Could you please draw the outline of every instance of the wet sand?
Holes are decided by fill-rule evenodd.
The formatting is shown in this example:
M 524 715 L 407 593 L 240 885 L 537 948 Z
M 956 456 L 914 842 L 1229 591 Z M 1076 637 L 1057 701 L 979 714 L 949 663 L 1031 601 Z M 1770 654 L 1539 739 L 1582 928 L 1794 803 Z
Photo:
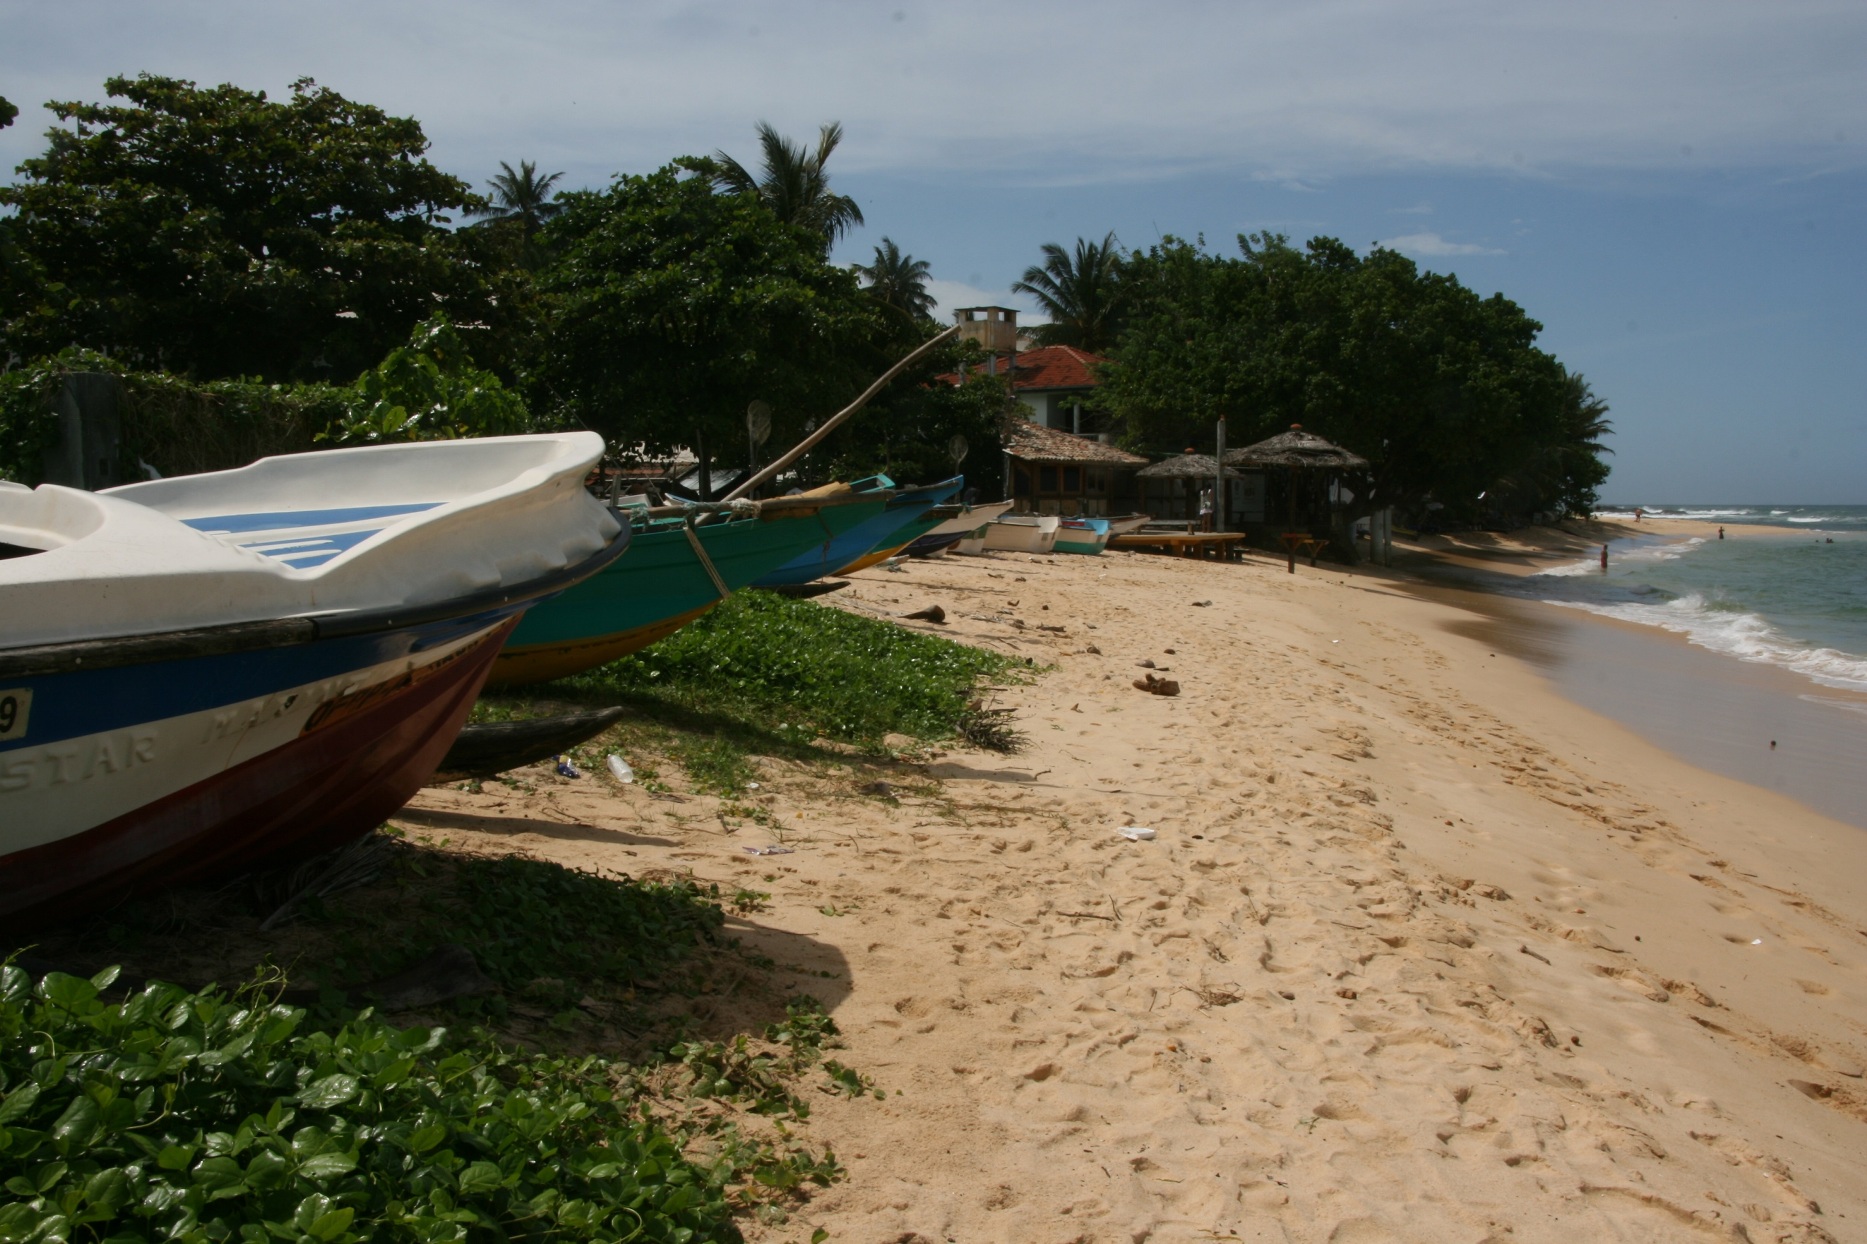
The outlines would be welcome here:
M 821 1096 L 803 1138 L 833 1148 L 850 1172 L 780 1226 L 747 1225 L 754 1241 L 962 1242 L 1767 1240 L 1805 1242 L 1867 1239 L 1867 834 L 1769 790 L 1709 773 L 1557 692 L 1541 667 L 1472 627 L 1489 623 L 1384 574 L 1112 553 L 1101 558 L 955 557 L 861 574 L 834 606 L 886 617 L 941 603 L 951 624 L 901 623 L 1034 659 L 1042 675 L 998 694 L 1030 741 L 1015 757 L 967 751 L 904 757 L 879 791 L 867 775 L 765 759 L 757 795 L 792 854 L 750 857 L 774 836 L 688 790 L 679 803 L 596 776 L 570 781 L 536 768 L 519 788 L 424 791 L 407 827 L 475 850 L 524 850 L 583 867 L 690 870 L 699 879 L 769 892 L 770 906 L 729 926 L 831 1002 L 847 1043 L 836 1057 L 876 1079 L 886 1099 Z M 1183 687 L 1172 699 L 1135 690 L 1145 660 Z M 1154 841 L 1126 842 L 1124 825 L 1153 827 Z
M 1488 594 L 1479 587 L 1485 574 L 1522 575 L 1575 559 L 1579 543 L 1537 532 L 1503 544 L 1503 552 L 1477 559 L 1461 548 L 1420 549 L 1407 568 L 1426 579 L 1414 590 L 1471 615 L 1446 624 L 1453 630 L 1533 663 L 1563 695 L 1620 723 L 1699 768 L 1786 795 L 1828 816 L 1867 828 L 1867 694 L 1826 687 L 1782 668 L 1708 651 L 1671 632 L 1569 609 Z M 1682 521 L 1595 525 L 1595 538 L 1716 538 L 1716 524 Z M 1779 528 L 1727 526 L 1728 538 L 1783 537 Z M 1433 571 L 1456 566 L 1455 578 Z

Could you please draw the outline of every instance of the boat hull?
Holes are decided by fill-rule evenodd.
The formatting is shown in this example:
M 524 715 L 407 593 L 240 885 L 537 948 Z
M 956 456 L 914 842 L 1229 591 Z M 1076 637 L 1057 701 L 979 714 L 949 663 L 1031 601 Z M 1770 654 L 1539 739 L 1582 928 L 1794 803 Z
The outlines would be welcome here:
M 878 500 L 827 506 L 809 515 L 772 519 L 751 519 L 693 529 L 721 581 L 717 584 L 694 552 L 680 523 L 636 534 L 628 554 L 603 573 L 528 612 L 496 661 L 489 682 L 499 686 L 522 686 L 571 676 L 639 651 L 700 618 L 721 602 L 720 584 L 729 592 L 740 590 L 775 568 L 831 542 L 841 533 L 880 515 L 888 503 Z
M 881 513 L 849 529 L 829 541 L 758 579 L 753 586 L 774 587 L 801 585 L 831 574 L 850 573 L 874 553 L 881 553 L 872 561 L 881 561 L 935 524 L 921 521 L 932 508 L 956 494 L 963 485 L 963 479 L 957 478 L 934 485 L 896 493 Z
M 398 630 L 172 661 L 127 669 L 77 670 L 30 680 L 36 716 L 30 744 L 0 752 L 0 916 L 0 925 L 26 928 L 104 907 L 162 887 L 221 876 L 262 863 L 288 862 L 334 848 L 373 829 L 421 787 L 461 729 L 512 621 L 512 609 Z M 99 707 L 93 689 L 107 684 L 119 694 L 87 731 L 73 732 L 71 706 Z
M 987 525 L 983 548 L 992 551 L 1007 551 L 1046 554 L 1054 551 L 1060 525 L 1055 519 L 1020 522 L 998 519 Z
M 1059 528 L 1054 546 L 1055 552 L 1087 555 L 1100 555 L 1105 549 L 1110 538 L 1110 525 L 1105 520 L 1066 520 Z

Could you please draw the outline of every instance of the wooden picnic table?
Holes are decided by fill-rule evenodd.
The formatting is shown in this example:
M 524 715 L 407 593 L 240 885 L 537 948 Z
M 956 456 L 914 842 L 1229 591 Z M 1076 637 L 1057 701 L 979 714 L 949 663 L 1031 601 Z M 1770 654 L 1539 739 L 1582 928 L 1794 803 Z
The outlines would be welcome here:
M 1245 533 L 1223 532 L 1148 532 L 1144 531 L 1115 536 L 1110 539 L 1108 547 L 1128 549 L 1155 549 L 1187 556 L 1207 557 L 1216 554 L 1222 560 L 1232 558 L 1246 537 Z

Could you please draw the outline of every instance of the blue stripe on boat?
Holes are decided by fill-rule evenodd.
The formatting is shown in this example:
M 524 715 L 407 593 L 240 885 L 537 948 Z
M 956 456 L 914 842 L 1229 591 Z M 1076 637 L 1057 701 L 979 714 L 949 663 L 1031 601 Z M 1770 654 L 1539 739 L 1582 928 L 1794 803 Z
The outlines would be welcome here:
M 309 568 L 324 564 L 350 548 L 379 533 L 381 528 L 368 529 L 323 536 L 310 536 L 267 540 L 245 543 L 241 547 L 266 555 L 296 568 Z
M 29 732 L 20 738 L 0 743 L 0 756 L 24 748 L 42 747 L 59 741 L 255 700 L 279 691 L 345 675 L 464 638 L 524 608 L 530 601 L 488 609 L 474 615 L 359 636 L 341 637 L 243 652 L 181 659 L 109 669 L 80 670 L 20 680 L 20 685 L 34 692 Z
M 316 510 L 222 515 L 181 520 L 189 527 L 205 533 L 232 533 L 287 529 L 296 527 L 323 526 L 416 513 L 436 508 L 441 502 L 364 506 Z

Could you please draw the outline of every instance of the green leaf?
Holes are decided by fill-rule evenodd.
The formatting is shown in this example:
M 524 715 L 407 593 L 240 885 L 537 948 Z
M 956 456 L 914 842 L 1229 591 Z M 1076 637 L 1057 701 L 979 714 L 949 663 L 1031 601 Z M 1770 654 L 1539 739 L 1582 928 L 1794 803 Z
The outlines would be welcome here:
M 344 1207 L 324 1213 L 314 1220 L 307 1229 L 310 1235 L 321 1241 L 331 1241 L 344 1234 L 349 1227 L 355 1215 L 355 1209 Z
M 210 1201 L 238 1195 L 246 1190 L 244 1173 L 239 1163 L 230 1157 L 218 1156 L 205 1159 L 197 1165 L 192 1173 L 192 1184 L 202 1190 Z
M 98 1103 L 88 1095 L 80 1095 L 72 1100 L 53 1126 L 51 1135 L 62 1151 L 81 1150 L 89 1143 L 99 1130 L 100 1114 Z
M 298 1169 L 304 1177 L 312 1179 L 325 1179 L 350 1172 L 357 1167 L 357 1157 L 353 1154 L 342 1152 L 327 1152 L 318 1154 L 301 1162 Z
M 355 1097 L 359 1088 L 358 1076 L 339 1073 L 327 1076 L 313 1082 L 299 1092 L 298 1101 L 301 1106 L 316 1109 L 327 1109 L 344 1103 Z
M 498 1166 L 488 1161 L 475 1161 L 461 1172 L 458 1181 L 458 1189 L 461 1195 L 466 1196 L 487 1192 L 499 1187 L 504 1179 Z
M 38 1085 L 29 1081 L 16 1088 L 0 1102 L 0 1127 L 20 1117 L 37 1101 L 41 1090 Z
M 408 1138 L 407 1146 L 410 1152 L 418 1154 L 428 1151 L 445 1139 L 449 1130 L 444 1124 L 431 1124 L 414 1130 Z

